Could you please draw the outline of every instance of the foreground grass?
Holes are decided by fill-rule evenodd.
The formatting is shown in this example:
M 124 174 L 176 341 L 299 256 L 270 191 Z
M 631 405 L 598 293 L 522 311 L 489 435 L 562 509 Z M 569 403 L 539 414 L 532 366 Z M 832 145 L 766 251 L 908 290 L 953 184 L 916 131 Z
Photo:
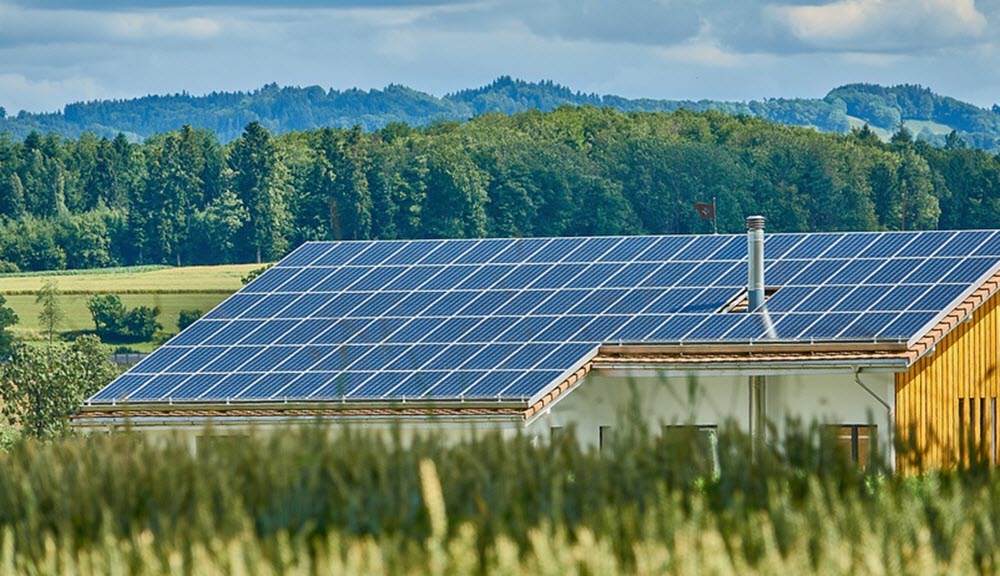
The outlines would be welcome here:
M 994 573 L 1000 553 L 1000 477 L 988 469 L 953 471 L 906 478 L 858 470 L 811 429 L 751 460 L 747 438 L 732 432 L 721 433 L 718 471 L 687 444 L 625 431 L 611 452 L 584 451 L 570 437 L 551 445 L 487 435 L 454 444 L 426 438 L 409 441 L 348 430 L 309 428 L 266 435 L 202 440 L 197 453 L 183 440 L 152 443 L 129 435 L 99 436 L 46 445 L 22 444 L 0 460 L 0 566 L 3 573 L 210 574 L 778 574 L 945 574 Z

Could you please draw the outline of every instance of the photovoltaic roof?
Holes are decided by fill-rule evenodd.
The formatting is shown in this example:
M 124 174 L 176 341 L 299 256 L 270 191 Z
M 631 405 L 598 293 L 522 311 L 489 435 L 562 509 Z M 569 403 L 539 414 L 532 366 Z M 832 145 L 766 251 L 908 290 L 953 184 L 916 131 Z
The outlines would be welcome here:
M 656 343 L 782 341 L 914 341 L 1000 267 L 1000 231 L 928 231 L 765 235 L 766 286 L 778 289 L 767 300 L 767 315 L 724 310 L 742 296 L 747 280 L 747 240 L 745 235 L 719 235 L 328 242 L 306 243 L 88 400 L 92 404 L 127 402 L 395 401 L 492 399 L 526 401 L 539 396 L 590 357 L 601 343 Z

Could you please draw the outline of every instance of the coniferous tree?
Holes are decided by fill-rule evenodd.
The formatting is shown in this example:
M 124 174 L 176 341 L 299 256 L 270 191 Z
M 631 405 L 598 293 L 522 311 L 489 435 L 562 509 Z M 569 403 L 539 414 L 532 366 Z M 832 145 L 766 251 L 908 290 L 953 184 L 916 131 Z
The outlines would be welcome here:
M 252 121 L 245 129 L 243 135 L 234 144 L 230 152 L 229 165 L 232 172 L 232 188 L 242 202 L 249 216 L 239 235 L 241 245 L 249 247 L 253 250 L 252 256 L 259 263 L 265 259 L 274 259 L 283 254 L 287 245 L 285 230 L 289 217 L 286 206 L 286 198 L 290 176 L 266 128 Z M 243 258 L 249 256 L 244 251 Z

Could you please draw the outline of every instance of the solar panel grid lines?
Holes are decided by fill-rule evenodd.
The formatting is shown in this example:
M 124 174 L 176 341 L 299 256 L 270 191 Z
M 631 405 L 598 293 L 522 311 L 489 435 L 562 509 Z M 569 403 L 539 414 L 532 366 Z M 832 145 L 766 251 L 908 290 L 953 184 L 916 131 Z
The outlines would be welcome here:
M 198 396 L 198 400 L 208 401 L 208 399 L 223 398 L 227 401 L 235 397 L 242 391 L 248 388 L 264 377 L 263 374 L 247 373 L 241 373 L 235 372 L 229 374 L 204 393 Z M 210 393 L 221 389 L 225 394 L 215 395 L 210 395 Z
M 995 274 L 1000 273 L 1000 231 L 992 231 L 991 233 L 982 235 L 979 242 L 967 252 L 974 255 L 990 250 L 989 246 L 994 246 L 993 253 L 998 260 L 977 278 L 973 283 L 969 285 L 948 302 L 941 310 L 936 310 L 937 313 L 932 316 L 911 335 L 907 341 L 907 345 L 912 345 L 920 336 L 932 328 L 944 315 L 948 313 L 961 303 L 971 292 Z M 941 252 L 959 235 L 955 232 L 946 244 L 942 244 L 936 254 Z M 949 271 L 949 275 L 962 265 L 958 264 Z M 982 233 L 986 231 L 972 231 Z
M 682 335 L 680 339 L 684 339 L 689 334 L 697 330 L 703 324 L 708 321 L 711 316 L 706 314 L 706 317 L 700 322 Z M 662 326 L 666 325 L 671 320 L 668 318 L 655 328 L 654 328 L 644 337 L 639 340 L 641 341 L 645 341 L 653 335 Z M 720 246 L 713 252 L 707 256 L 706 261 L 711 261 L 711 258 L 720 250 L 724 248 L 725 244 Z M 710 283 L 702 290 L 701 294 L 705 293 L 713 285 Z M 696 268 L 689 271 L 685 276 L 686 277 L 690 276 L 698 268 Z M 740 266 L 741 261 L 737 261 L 729 267 Z M 682 277 L 674 286 L 680 286 L 683 279 Z M 676 315 L 680 313 L 679 312 L 674 314 Z
M 643 281 L 653 274 L 664 265 L 662 262 L 658 265 L 648 267 L 645 274 L 633 280 L 632 285 L 641 285 Z M 614 250 L 627 240 L 623 238 L 612 246 L 603 254 L 597 257 L 596 261 L 602 260 L 606 254 Z M 467 389 L 462 392 L 462 395 L 471 394 L 476 388 L 480 381 L 484 380 L 486 376 L 469 385 Z M 531 367 L 532 371 L 536 366 L 545 362 L 551 354 L 555 353 L 556 349 L 554 347 L 549 353 L 542 357 L 537 359 L 537 363 Z M 595 291 L 603 288 L 611 283 L 615 276 L 608 276 L 597 286 Z M 638 261 L 638 258 L 651 249 L 656 243 L 651 243 L 634 256 L 633 262 Z M 503 361 L 506 362 L 531 344 L 526 341 L 522 346 L 513 352 Z M 610 309 L 623 299 L 627 297 L 628 292 L 624 292 L 619 297 L 609 304 L 606 310 Z M 593 317 L 586 325 L 580 327 L 577 331 L 572 334 L 568 335 L 567 340 L 572 341 L 576 334 L 585 329 L 593 321 Z M 555 323 L 560 318 L 565 318 L 569 314 L 564 314 L 557 317 L 551 322 L 546 327 Z M 544 304 L 544 300 L 528 313 L 529 315 L 539 308 Z M 505 333 L 513 329 L 513 325 L 505 331 Z M 595 318 L 600 315 L 600 312 L 593 316 Z M 497 393 L 502 395 L 503 388 Z M 584 274 L 583 269 L 577 274 Z M 555 295 L 550 295 L 546 299 L 552 298 Z M 504 335 L 501 333 L 498 337 L 498 339 Z
M 824 315 L 816 315 L 808 325 L 802 326 L 800 317 L 788 315 L 778 318 L 773 327 L 780 337 L 795 339 L 807 334 L 812 327 L 822 321 Z M 818 292 L 825 284 L 821 281 L 819 285 L 815 286 L 808 296 L 803 298 L 789 311 L 794 313 L 803 310 L 803 306 L 808 302 L 810 297 Z M 887 235 L 881 234 L 871 239 L 869 243 L 858 251 L 858 255 L 868 252 Z M 848 260 L 829 277 L 834 278 L 848 267 L 853 260 Z M 830 252 L 834 245 L 838 244 L 845 237 L 841 236 L 837 241 L 821 252 L 821 256 Z M 789 284 L 794 284 L 795 279 L 800 277 L 806 269 L 802 269 L 789 280 Z M 904 246 L 900 246 L 892 254 L 897 253 L 915 240 L 916 236 L 910 238 Z M 834 309 L 842 300 L 848 297 L 849 293 L 845 293 L 839 300 L 831 304 L 830 309 Z M 890 259 L 884 261 L 876 270 L 872 270 L 861 282 L 869 278 Z M 795 333 L 780 334 L 785 327 L 791 328 Z
M 586 241 L 580 242 L 578 247 L 572 249 L 561 257 L 555 264 L 560 264 L 573 257 L 574 254 L 582 250 L 586 243 Z M 594 261 L 598 261 L 625 241 L 625 238 L 621 238 L 614 245 L 607 248 L 599 254 Z M 587 264 L 585 267 L 577 271 L 564 285 L 568 285 L 573 279 L 582 274 L 584 274 L 591 264 Z M 470 383 L 459 395 L 461 397 L 465 391 L 472 388 L 481 380 L 487 378 L 485 373 L 480 378 Z M 558 292 L 554 292 L 536 305 L 529 313 L 540 308 Z M 434 386 L 422 393 L 421 397 L 425 397 L 433 391 Z M 471 358 L 467 358 L 456 368 L 459 369 L 471 360 Z M 437 355 L 428 361 L 428 364 L 444 353 L 444 349 Z M 532 256 L 541 252 L 545 249 L 545 245 L 537 251 Z M 466 334 L 475 329 L 473 326 Z M 530 255 L 527 260 L 531 259 Z M 647 246 L 646 250 L 650 249 Z M 507 330 L 511 329 L 508 326 Z
M 484 268 L 486 264 L 493 261 L 498 258 L 502 258 L 502 255 L 516 245 L 516 242 L 510 242 L 507 246 L 502 249 L 488 258 L 487 262 L 480 266 L 480 270 Z M 344 397 L 348 397 L 360 390 L 376 377 L 379 372 L 376 373 L 347 392 Z M 550 243 L 552 239 L 539 243 L 534 250 L 527 250 L 527 255 L 523 258 L 529 258 Z M 493 279 L 493 283 L 483 288 L 487 290 L 501 281 L 505 277 L 512 273 L 516 267 L 511 267 L 501 276 Z M 396 384 L 397 386 L 402 384 L 406 380 L 405 378 Z M 386 391 L 388 394 L 395 386 Z M 385 338 L 387 339 L 392 336 L 390 335 Z M 399 329 L 403 328 L 400 325 Z
M 698 266 L 693 266 L 675 280 L 669 288 L 680 286 L 688 278 L 692 276 L 698 268 Z M 638 341 L 643 341 L 650 336 L 655 333 L 658 328 L 669 321 L 669 319 L 665 319 L 655 326 L 650 326 L 648 332 L 644 335 L 637 338 Z M 627 323 L 618 328 L 615 332 L 609 335 L 609 339 L 613 341 L 624 342 L 618 336 L 626 327 Z M 662 269 L 667 265 L 664 263 L 656 270 L 652 272 L 645 278 L 636 284 L 641 287 L 651 277 L 655 275 L 657 271 Z M 696 300 L 709 289 L 709 286 L 704 286 L 692 300 Z M 658 298 L 645 305 L 640 314 L 654 305 Z M 683 247 L 677 254 L 682 254 L 695 241 L 693 240 Z M 723 246 L 719 246 L 716 251 L 721 250 Z M 671 262 L 673 258 L 666 261 Z
M 832 338 L 836 338 L 843 334 L 849 333 L 858 322 L 861 317 L 875 309 L 876 304 L 883 301 L 888 293 L 874 302 L 854 320 L 841 328 Z M 881 265 L 865 278 L 866 281 L 876 276 L 888 266 L 891 266 L 898 262 L 887 258 Z M 800 337 L 809 333 L 810 329 L 819 322 L 821 318 L 798 334 Z M 892 312 L 896 315 L 890 322 L 893 322 L 903 314 L 903 310 L 896 310 Z M 912 269 L 911 272 L 904 275 L 893 287 L 899 286 L 905 277 L 912 273 Z M 936 249 L 928 256 L 931 257 L 942 247 L 939 244 Z M 907 246 L 911 244 L 920 236 L 918 235 L 911 239 Z M 907 247 L 903 246 L 895 254 L 902 253 Z M 888 292 L 892 288 L 886 288 Z M 874 336 L 877 338 L 878 334 Z
M 504 240 L 421 240 L 306 244 L 192 326 L 90 400 L 104 402 L 125 398 L 139 402 L 196 397 L 205 401 L 295 398 L 344 399 L 524 397 L 534 393 L 531 388 L 577 361 L 577 351 L 604 342 L 750 341 L 764 337 L 762 320 L 754 315 L 724 315 L 717 312 L 742 289 L 745 273 L 745 236 L 671 236 Z M 764 237 L 768 285 L 781 287 L 768 303 L 780 340 L 901 340 L 935 319 L 1000 265 L 1000 234 L 993 231 L 772 234 Z
M 889 295 L 888 293 L 882 298 L 875 302 L 856 319 L 850 324 L 846 326 L 833 337 L 836 338 L 844 334 L 850 333 L 855 325 L 862 321 L 861 318 L 866 314 L 872 313 L 877 305 L 885 300 Z M 930 253 L 925 256 L 925 261 L 935 258 L 949 244 L 960 236 L 957 234 L 951 234 L 944 242 L 931 245 L 936 247 Z M 885 326 L 887 327 L 875 335 L 876 338 L 887 332 L 888 329 L 905 314 L 905 309 L 896 311 L 896 316 Z M 895 288 L 905 284 L 906 279 L 912 275 L 915 270 L 911 270 L 910 272 L 901 277 L 893 286 Z M 923 232 L 906 245 L 908 246 L 914 243 L 921 236 L 928 233 Z M 891 264 L 892 260 L 887 260 L 880 269 Z M 921 297 L 928 292 L 930 287 L 917 297 Z M 896 253 L 901 253 L 905 251 L 905 246 Z M 988 241 L 988 237 L 982 239 L 982 242 Z M 875 272 L 870 276 L 875 276 Z M 946 309 L 943 313 L 947 313 Z
M 1000 231 L 994 231 L 994 233 L 978 247 L 976 249 L 973 253 L 974 256 L 987 256 L 1000 257 Z
M 580 252 L 586 241 L 580 243 L 580 245 L 563 255 L 557 263 L 561 263 L 571 258 L 573 254 Z M 464 391 L 472 388 L 480 381 L 487 378 L 488 373 L 485 373 L 471 382 L 467 382 L 466 388 L 458 394 L 460 395 L 464 394 Z M 603 257 L 609 252 L 626 240 L 623 238 L 614 243 L 614 245 L 609 247 L 599 254 L 597 260 Z M 544 305 L 557 291 L 547 297 L 542 301 L 537 303 L 533 309 L 528 312 L 530 313 Z M 568 280 L 567 285 L 574 278 L 585 271 L 590 265 L 588 265 L 580 269 Z M 425 397 L 432 394 L 436 385 L 422 393 L 421 397 Z M 427 362 L 429 364 L 435 361 L 444 351 L 443 350 L 436 356 Z M 470 361 L 471 357 L 466 359 L 460 364 L 459 369 Z M 466 334 L 471 333 L 476 327 L 472 327 Z M 545 246 L 535 253 L 537 254 L 543 251 Z M 534 255 L 531 257 L 527 258 L 526 261 L 531 261 Z M 510 329 L 510 325 L 504 332 Z M 399 384 L 401 385 L 405 384 L 405 382 Z M 388 394 L 392 391 L 390 391 L 385 394 Z M 482 353 L 483 351 L 478 352 Z M 513 355 L 515 352 L 510 355 Z
M 363 300 L 365 301 L 360 302 L 343 316 L 348 317 L 353 311 L 358 309 L 374 296 L 374 292 Z M 313 367 L 319 365 L 328 358 L 336 354 L 336 350 L 332 351 L 322 358 L 316 361 L 313 365 L 306 369 L 306 373 Z M 438 249 L 445 245 L 445 243 L 440 243 L 421 258 L 418 262 L 429 258 Z M 466 250 L 461 253 L 459 257 L 472 250 L 479 242 L 475 242 L 466 247 Z M 310 397 L 323 387 L 321 386 L 306 396 Z M 358 358 L 352 361 L 351 365 L 352 365 L 362 360 Z M 422 285 L 427 284 L 433 277 L 425 280 Z M 372 349 L 368 349 L 362 356 L 367 355 Z M 322 334 L 316 336 L 313 340 L 314 341 L 321 337 Z M 345 371 L 349 370 L 350 365 L 345 366 Z M 277 395 L 281 393 L 284 389 L 282 389 L 275 393 Z M 294 383 L 289 383 L 285 388 L 290 386 Z M 332 326 L 326 331 L 324 333 L 332 329 Z M 403 329 L 402 325 L 397 329 Z M 391 334 L 385 338 L 388 339 L 391 335 Z M 438 273 L 440 273 L 439 269 Z
M 549 352 L 542 357 L 537 359 L 536 364 L 531 366 L 529 369 L 530 370 L 534 369 L 536 365 L 540 364 L 546 360 L 551 354 L 555 352 L 556 348 L 552 348 Z M 504 360 L 504 363 L 508 361 L 527 347 L 531 346 L 530 342 L 525 342 L 521 347 L 514 351 L 508 358 Z M 645 276 L 639 279 L 639 283 L 650 275 L 654 273 L 662 265 L 651 268 L 647 271 Z M 611 303 L 607 309 L 611 308 L 627 296 L 627 292 L 621 295 L 618 299 Z M 478 382 L 473 384 L 467 389 L 462 394 L 471 394 Z M 614 277 L 610 277 L 604 280 L 606 281 L 600 286 L 598 286 L 598 290 L 609 283 Z M 571 335 L 568 335 L 567 340 L 571 341 L 577 332 L 584 329 L 584 326 L 581 326 L 579 330 Z M 549 323 L 545 328 L 559 320 L 557 316 L 556 319 Z M 497 392 L 502 395 L 503 389 Z M 595 318 L 601 314 L 599 312 L 595 317 Z M 567 316 L 565 314 L 559 317 L 565 317 Z M 510 327 L 508 331 L 512 329 L 514 327 Z M 512 381 L 511 385 L 515 384 Z M 541 306 L 541 303 L 538 305 Z
M 822 316 L 817 316 L 813 322 L 793 334 L 787 334 L 786 337 L 791 338 L 795 338 L 808 332 L 811 327 L 822 319 Z M 809 296 L 801 299 L 789 312 L 803 311 L 803 308 L 809 300 Z M 843 294 L 838 300 L 830 305 L 828 310 L 833 310 L 845 299 L 849 296 L 850 291 Z M 887 259 L 879 265 L 876 269 L 869 272 L 860 282 L 862 284 L 889 260 Z M 892 255 L 894 255 L 913 242 L 918 236 L 913 236 L 905 245 L 898 248 Z M 774 324 L 774 331 L 780 335 L 781 324 L 780 320 Z M 821 284 L 810 292 L 810 296 L 814 295 L 825 284 Z M 865 248 L 865 252 L 877 243 L 877 238 L 872 244 Z M 846 265 L 831 276 L 831 280 L 835 275 L 848 266 Z M 820 310 L 807 310 L 815 312 Z M 879 237 L 881 239 L 884 235 Z

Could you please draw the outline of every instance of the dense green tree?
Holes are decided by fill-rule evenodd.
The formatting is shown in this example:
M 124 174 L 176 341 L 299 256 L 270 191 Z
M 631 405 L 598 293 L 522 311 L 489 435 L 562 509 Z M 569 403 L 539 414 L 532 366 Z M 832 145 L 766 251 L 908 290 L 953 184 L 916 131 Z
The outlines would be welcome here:
M 192 262 L 200 264 L 230 263 L 238 260 L 238 254 L 236 248 L 237 235 L 248 219 L 248 214 L 241 201 L 232 191 L 225 190 L 209 203 L 205 209 L 195 212 L 192 217 L 191 236 L 186 240 L 200 249 L 192 251 Z
M 489 112 L 465 123 L 443 122 L 422 129 L 395 124 L 377 132 L 329 128 L 274 137 L 260 123 L 249 123 L 233 145 L 221 147 L 213 134 L 186 126 L 133 145 L 122 133 L 110 140 L 87 135 L 75 141 L 34 133 L 21 142 L 0 136 L 0 256 L 8 269 L 36 270 L 155 263 L 205 264 L 276 259 L 302 241 L 335 239 L 709 232 L 712 224 L 698 217 L 691 204 L 715 200 L 720 231 L 739 231 L 746 213 L 762 212 L 774 231 L 1000 227 L 1000 158 L 977 149 L 965 131 L 942 137 L 942 149 L 912 137 L 897 121 L 894 142 L 882 143 L 872 128 L 862 127 L 842 136 L 777 125 L 751 116 L 732 116 L 717 112 L 623 113 L 595 107 L 560 107 L 549 113 L 531 112 L 508 116 Z M 928 101 L 920 92 L 908 96 L 895 105 L 915 112 L 926 109 Z M 812 114 L 793 102 L 784 102 L 788 114 Z M 512 94 L 526 88 L 515 83 L 497 88 Z M 934 100 L 935 111 L 946 105 Z
M 283 254 L 287 246 L 286 227 L 289 221 L 286 204 L 290 176 L 266 128 L 256 122 L 250 122 L 241 137 L 234 143 L 229 158 L 229 166 L 232 171 L 232 188 L 242 202 L 250 217 L 239 233 L 240 245 L 250 248 L 257 262 L 261 262 L 265 259 L 275 259 Z M 243 258 L 249 255 L 244 251 Z
M 95 330 L 99 336 L 115 334 L 120 329 L 123 324 L 126 311 L 119 296 L 111 294 L 98 294 L 89 298 L 87 305 L 95 325 Z
M 114 294 L 99 294 L 91 297 L 88 301 L 88 308 L 91 313 L 97 335 L 103 340 L 111 342 L 140 342 L 150 340 L 156 332 L 163 327 L 156 320 L 160 309 L 141 306 L 131 309 L 126 309 L 119 296 Z
M 147 258 L 161 262 L 172 261 L 178 265 L 182 264 L 182 256 L 186 256 L 190 231 L 190 217 L 195 205 L 194 199 L 200 195 L 201 181 L 190 165 L 186 161 L 182 152 L 183 134 L 171 133 L 146 147 L 148 172 L 144 193 L 139 197 L 135 209 L 144 213 L 145 238 L 148 242 Z
M 17 173 L 11 173 L 7 179 L 5 185 L 0 181 L 0 214 L 13 218 L 18 218 L 22 216 L 25 210 L 24 187 Z
M 24 434 L 41 439 L 53 438 L 67 433 L 69 429 L 69 418 L 79 407 L 83 400 L 111 381 L 117 374 L 116 368 L 108 359 L 106 350 L 97 338 L 92 336 L 82 336 L 71 344 L 55 344 L 56 350 L 45 350 L 24 344 L 15 345 L 8 361 L 0 366 L 0 394 L 3 400 L 2 410 L 8 421 L 21 429 Z
M 18 323 L 19 319 L 16 313 L 7 305 L 5 296 L 0 295 L 0 361 L 4 360 L 8 358 L 16 341 L 16 336 L 8 329 Z
M 426 199 L 421 211 L 421 234 L 428 237 L 456 238 L 485 236 L 487 220 L 485 208 L 488 199 L 486 189 L 487 177 L 454 143 L 446 141 L 434 144 L 429 152 L 426 179 Z
M 366 239 L 371 235 L 371 218 L 372 203 L 367 174 L 370 162 L 365 137 L 357 125 L 341 137 L 328 128 L 320 131 L 316 150 L 318 157 L 317 163 L 324 174 L 316 185 L 322 189 L 327 203 L 330 222 L 330 238 L 351 240 Z
M 905 229 L 935 229 L 941 212 L 937 197 L 933 193 L 934 189 L 929 167 L 924 158 L 911 151 L 904 151 L 902 155 L 901 161 L 898 171 L 898 179 L 901 196 L 901 221 L 900 228 Z

